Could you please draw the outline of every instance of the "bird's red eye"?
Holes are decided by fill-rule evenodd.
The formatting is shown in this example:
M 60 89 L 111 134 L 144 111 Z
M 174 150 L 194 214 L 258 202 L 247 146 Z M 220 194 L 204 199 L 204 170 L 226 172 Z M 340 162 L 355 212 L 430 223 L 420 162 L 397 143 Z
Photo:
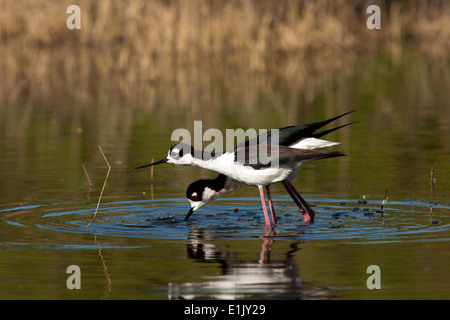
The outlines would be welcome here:
M 198 201 L 198 196 L 195 195 L 191 197 L 192 201 Z

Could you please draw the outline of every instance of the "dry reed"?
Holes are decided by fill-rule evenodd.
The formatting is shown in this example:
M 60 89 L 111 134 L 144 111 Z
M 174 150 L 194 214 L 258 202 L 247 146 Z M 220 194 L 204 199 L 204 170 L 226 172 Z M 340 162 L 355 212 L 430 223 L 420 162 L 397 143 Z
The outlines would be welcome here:
M 291 77 L 304 82 L 310 91 L 315 88 L 314 78 L 306 76 L 308 69 L 318 74 L 325 71 L 338 70 L 347 65 L 358 55 L 383 48 L 393 51 L 392 56 L 398 56 L 401 42 L 407 40 L 427 54 L 446 62 L 450 51 L 450 4 L 444 1 L 388 1 L 374 0 L 369 3 L 382 6 L 382 29 L 375 31 L 366 29 L 366 1 L 323 0 L 313 1 L 284 1 L 198 0 L 151 1 L 137 0 L 121 1 L 107 0 L 101 1 L 81 0 L 76 3 L 81 9 L 81 30 L 68 30 L 66 26 L 66 8 L 74 1 L 19 1 L 7 0 L 0 2 L 0 61 L 1 102 L 11 103 L 28 96 L 40 100 L 64 88 L 77 92 L 77 103 L 83 104 L 92 98 L 92 80 L 98 89 L 109 93 L 114 92 L 123 99 L 133 97 L 131 105 L 144 105 L 154 98 L 156 86 L 184 82 L 187 75 L 174 73 L 188 67 L 187 73 L 198 72 L 191 69 L 224 71 L 228 68 L 245 70 L 251 73 L 277 72 L 285 76 L 289 82 Z M 188 91 L 189 85 L 175 93 L 189 102 L 198 93 Z M 195 81 L 209 81 L 201 72 Z
M 385 205 L 387 202 L 389 198 L 390 194 L 387 189 L 385 192 L 385 195 L 383 201 L 382 199 L 381 208 L 381 217 L 384 218 L 384 211 Z
M 89 199 L 90 199 L 90 194 L 93 188 L 93 185 L 89 175 L 86 168 L 84 164 L 82 164 L 82 167 L 89 184 L 89 189 L 86 195 L 86 198 Z
M 104 182 L 99 198 L 96 209 L 94 215 L 94 216 L 91 221 L 87 226 L 87 228 L 89 228 L 91 224 L 95 221 L 97 214 L 98 209 L 101 201 L 104 190 L 106 186 L 107 181 L 111 170 L 111 167 L 101 147 L 102 146 L 98 146 L 103 157 L 108 166 L 108 169 Z
M 90 187 L 94 186 L 93 185 L 88 173 L 86 169 L 84 164 L 82 164 L 82 167 L 86 177 L 88 181 Z

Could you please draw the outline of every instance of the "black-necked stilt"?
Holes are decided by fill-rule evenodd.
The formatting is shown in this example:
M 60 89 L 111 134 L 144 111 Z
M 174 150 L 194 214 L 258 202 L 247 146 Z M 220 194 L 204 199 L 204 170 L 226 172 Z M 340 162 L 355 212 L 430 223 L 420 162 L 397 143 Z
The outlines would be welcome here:
M 314 150 L 339 144 L 339 143 L 322 140 L 318 138 L 328 133 L 343 127 L 349 124 L 318 132 L 316 130 L 337 119 L 351 112 L 320 122 L 298 126 L 292 126 L 279 129 L 279 140 L 275 150 L 279 151 L 275 155 L 278 165 L 274 167 L 256 162 L 256 164 L 250 164 L 245 161 L 241 162 L 236 159 L 236 154 L 242 152 L 248 156 L 254 150 L 245 145 L 240 145 L 235 149 L 204 160 L 202 152 L 194 150 L 192 146 L 183 143 L 179 143 L 171 147 L 166 158 L 149 164 L 138 167 L 136 169 L 167 162 L 181 165 L 198 166 L 222 173 L 214 180 L 201 180 L 193 184 L 195 188 L 189 196 L 189 187 L 187 196 L 191 202 L 191 209 L 185 219 L 187 220 L 192 212 L 214 199 L 243 185 L 253 185 L 259 188 L 265 219 L 266 225 L 270 225 L 264 198 L 263 186 L 266 187 L 273 223 L 277 222 L 272 203 L 269 186 L 273 183 L 282 182 L 286 189 L 302 212 L 306 221 L 314 220 L 314 212 L 290 182 L 298 174 L 301 162 L 333 157 L 342 156 L 342 152 L 325 152 Z M 266 142 L 273 143 L 269 133 Z M 265 150 L 271 150 L 269 145 Z

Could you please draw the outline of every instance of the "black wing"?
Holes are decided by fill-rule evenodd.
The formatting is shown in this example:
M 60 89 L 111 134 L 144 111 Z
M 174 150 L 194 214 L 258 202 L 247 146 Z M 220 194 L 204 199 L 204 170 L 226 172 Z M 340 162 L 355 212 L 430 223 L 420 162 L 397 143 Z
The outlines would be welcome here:
M 265 145 L 263 146 L 259 145 L 257 146 L 253 146 L 242 148 L 237 148 L 235 151 L 235 162 L 241 163 L 247 166 L 249 166 L 255 169 L 262 169 L 277 165 L 281 167 L 284 166 L 296 164 L 305 161 L 310 161 L 341 156 L 346 154 L 337 151 L 327 152 L 315 150 L 301 149 L 295 149 L 283 146 L 269 145 Z
M 315 131 L 326 125 L 350 113 L 355 112 L 353 110 L 323 121 L 303 125 L 299 126 L 289 126 L 278 129 L 279 137 L 279 145 L 284 146 L 288 146 L 293 144 L 299 141 L 300 139 L 309 137 L 318 138 L 339 129 L 351 124 L 350 123 L 330 129 L 317 132 Z M 243 147 L 247 147 L 251 145 L 263 143 L 266 144 L 278 144 L 278 141 L 272 141 L 272 136 L 271 131 L 267 131 L 267 140 L 263 140 L 265 135 L 260 135 L 256 137 L 239 144 L 237 148 Z

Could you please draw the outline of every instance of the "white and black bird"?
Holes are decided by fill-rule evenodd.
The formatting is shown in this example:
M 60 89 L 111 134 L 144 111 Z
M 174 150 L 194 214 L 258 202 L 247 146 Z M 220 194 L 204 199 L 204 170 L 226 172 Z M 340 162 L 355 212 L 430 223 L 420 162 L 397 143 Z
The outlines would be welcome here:
M 166 158 L 137 168 L 142 168 L 162 163 L 170 163 L 187 166 L 197 166 L 221 173 L 215 180 L 200 180 L 193 183 L 188 187 L 187 196 L 191 204 L 191 208 L 186 216 L 185 221 L 197 209 L 217 198 L 244 185 L 257 186 L 259 190 L 265 218 L 266 225 L 271 225 L 265 203 L 263 187 L 266 187 L 273 222 L 277 223 L 269 188 L 271 184 L 281 182 L 303 214 L 305 222 L 313 221 L 315 213 L 297 191 L 290 181 L 297 176 L 302 162 L 341 156 L 345 154 L 337 151 L 328 152 L 318 151 L 317 149 L 334 146 L 340 143 L 318 139 L 324 135 L 350 124 L 339 126 L 328 130 L 316 131 L 327 124 L 353 111 L 351 111 L 330 119 L 300 126 L 291 126 L 278 129 L 278 141 L 272 138 L 270 132 L 262 141 L 259 136 L 240 145 L 233 150 L 218 154 L 211 155 L 195 149 L 191 146 L 181 142 L 171 147 Z M 263 147 L 270 161 L 262 160 L 259 152 Z

